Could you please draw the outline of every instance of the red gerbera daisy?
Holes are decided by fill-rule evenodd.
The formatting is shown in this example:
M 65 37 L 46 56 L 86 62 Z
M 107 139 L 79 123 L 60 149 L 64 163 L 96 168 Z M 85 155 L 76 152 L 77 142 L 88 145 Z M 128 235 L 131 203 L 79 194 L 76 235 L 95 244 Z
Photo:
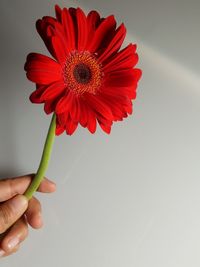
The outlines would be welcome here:
M 79 123 L 93 134 L 96 130 L 97 122 L 106 133 L 110 133 L 113 121 L 120 121 L 132 113 L 132 101 L 136 96 L 137 83 L 141 76 L 141 70 L 134 68 L 138 61 L 138 56 L 136 52 L 136 45 L 130 44 L 125 48 L 119 51 L 125 38 L 126 29 L 123 23 L 117 29 L 115 17 L 112 15 L 106 18 L 100 18 L 100 16 L 96 11 L 92 11 L 86 16 L 80 8 L 62 9 L 56 5 L 56 18 L 47 16 L 37 21 L 36 26 L 39 33 L 54 59 L 48 57 L 37 53 L 32 53 L 28 55 L 25 67 L 28 79 L 36 83 L 36 90 L 31 94 L 30 99 L 32 103 L 44 103 L 44 109 L 47 114 L 55 112 L 56 116 L 56 135 L 59 135 L 65 131 L 69 135 L 73 134 Z

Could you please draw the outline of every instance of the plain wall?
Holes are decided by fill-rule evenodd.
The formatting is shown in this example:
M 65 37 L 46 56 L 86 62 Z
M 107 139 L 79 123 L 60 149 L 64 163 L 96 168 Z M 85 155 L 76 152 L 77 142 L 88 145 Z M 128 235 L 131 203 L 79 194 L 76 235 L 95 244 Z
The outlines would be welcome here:
M 124 21 L 128 29 L 127 43 L 132 42 L 138 44 L 138 51 L 140 58 L 139 66 L 143 71 L 143 76 L 139 85 L 137 98 L 134 104 L 134 114 L 122 122 L 114 124 L 111 136 L 106 135 L 99 129 L 95 135 L 91 135 L 87 130 L 80 128 L 71 137 L 64 134 L 56 139 L 47 176 L 57 182 L 57 192 L 52 195 L 37 195 L 43 205 L 44 226 L 41 231 L 30 230 L 29 238 L 24 242 L 17 254 L 0 260 L 0 265 L 7 267 L 45 267 L 65 266 L 76 267 L 180 267 L 200 267 L 200 169 L 199 165 L 200 151 L 200 70 L 199 59 L 200 37 L 199 33 L 200 17 L 200 1 L 157 0 L 123 1 L 119 0 L 105 1 L 83 0 L 81 1 L 56 1 L 62 6 L 80 6 L 85 10 L 98 9 L 104 17 L 113 12 L 119 22 Z M 0 7 L 0 119 L 0 174 L 2 178 L 36 172 L 39 163 L 44 142 L 51 117 L 44 114 L 42 105 L 34 105 L 29 102 L 29 95 L 34 89 L 34 85 L 26 79 L 23 67 L 28 52 L 37 52 L 48 54 L 42 41 L 35 30 L 35 21 L 45 15 L 53 15 L 55 1 L 35 0 L 0 0 Z

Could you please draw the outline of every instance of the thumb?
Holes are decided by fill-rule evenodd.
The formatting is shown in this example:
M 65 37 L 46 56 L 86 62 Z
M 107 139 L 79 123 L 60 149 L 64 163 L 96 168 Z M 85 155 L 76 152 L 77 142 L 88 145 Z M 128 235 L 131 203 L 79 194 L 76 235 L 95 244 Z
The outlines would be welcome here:
M 17 195 L 11 199 L 7 200 L 7 201 L 0 205 L 0 234 L 4 233 L 10 226 L 20 218 L 27 208 L 28 206 L 28 202 L 27 198 L 23 195 Z

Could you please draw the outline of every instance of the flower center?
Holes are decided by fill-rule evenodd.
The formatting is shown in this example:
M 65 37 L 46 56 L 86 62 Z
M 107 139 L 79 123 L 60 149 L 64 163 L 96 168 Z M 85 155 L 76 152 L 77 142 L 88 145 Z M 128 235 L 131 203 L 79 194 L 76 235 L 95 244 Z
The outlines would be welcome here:
M 63 69 L 63 75 L 65 84 L 67 88 L 71 90 L 78 95 L 81 95 L 86 92 L 93 94 L 94 94 L 98 91 L 102 84 L 102 80 L 103 74 L 101 67 L 95 56 L 88 52 L 87 51 L 81 52 L 80 52 L 75 51 L 70 54 L 65 63 Z
M 91 74 L 92 76 L 90 68 L 85 64 L 84 63 L 80 63 L 75 66 L 73 74 L 74 74 L 74 77 L 78 83 L 85 84 L 89 83 L 89 82 L 91 79 Z

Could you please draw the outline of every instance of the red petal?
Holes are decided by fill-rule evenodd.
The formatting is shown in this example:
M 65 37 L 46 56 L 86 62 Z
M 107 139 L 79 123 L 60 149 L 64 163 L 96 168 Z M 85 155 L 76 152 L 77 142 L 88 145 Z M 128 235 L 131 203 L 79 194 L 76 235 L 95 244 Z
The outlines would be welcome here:
M 64 28 L 61 23 L 57 20 L 51 17 L 43 17 L 43 19 L 38 21 L 37 20 L 36 26 L 39 33 L 43 39 L 48 49 L 53 56 L 54 57 L 57 59 L 58 59 L 57 54 L 57 46 L 54 46 L 54 44 L 52 40 L 52 37 L 56 36 L 59 40 L 60 44 L 60 46 L 63 46 L 63 50 L 67 52 L 65 53 L 69 52 L 68 49 L 67 43 L 66 41 Z
M 49 72 L 39 71 L 29 71 L 27 74 L 27 78 L 33 82 L 43 84 L 49 84 L 56 81 L 57 80 L 58 80 L 56 76 L 52 75 L 53 74 Z
M 105 97 L 109 100 L 107 101 L 113 102 L 111 101 L 116 101 L 116 105 L 118 102 L 120 106 L 121 105 L 126 106 L 130 104 L 131 100 L 125 93 L 123 94 L 124 89 L 127 89 L 125 88 L 116 88 L 112 87 L 114 88 L 106 88 L 106 90 L 102 91 L 101 95 L 99 97 L 101 100 L 101 97 Z
M 80 118 L 80 111 L 81 113 L 80 108 L 79 100 L 75 95 L 72 99 L 71 104 L 71 108 L 69 109 L 69 113 L 71 117 L 74 122 L 79 122 Z
M 73 23 L 74 33 L 75 49 L 76 51 L 78 48 L 78 32 L 79 28 L 78 30 L 77 15 L 77 10 L 76 8 L 72 8 L 72 7 L 68 9 L 69 13 L 69 14 L 71 17 Z
M 62 81 L 57 81 L 59 82 L 56 82 L 48 86 L 45 90 L 41 96 L 41 99 L 45 101 L 48 100 L 55 98 L 61 94 L 66 91 L 64 84 Z
M 60 96 L 57 96 L 57 97 L 50 99 L 46 101 L 45 100 L 44 110 L 46 114 L 49 114 L 55 111 L 57 103 L 58 103 Z
M 59 22 L 61 22 L 62 10 L 59 6 L 60 5 L 55 5 L 55 9 L 56 17 Z
M 46 87 L 45 86 L 41 86 L 32 93 L 29 98 L 32 103 L 43 103 L 42 99 L 41 101 L 41 96 L 44 91 Z
M 111 58 L 110 57 L 107 63 L 104 62 L 105 66 L 103 67 L 103 71 L 106 72 L 110 72 L 122 69 L 127 69 L 132 68 L 137 64 L 138 60 L 138 56 L 135 52 L 136 48 L 136 45 L 129 44 L 126 48 L 125 48 Z
M 65 131 L 65 128 L 59 124 L 58 117 L 57 115 L 56 122 L 56 134 L 57 136 L 61 134 Z
M 65 128 L 66 124 L 66 121 L 69 115 L 69 113 L 68 112 L 64 112 L 60 114 L 57 114 L 56 112 L 57 117 L 58 121 L 57 119 L 59 125 L 60 125 Z
M 62 77 L 61 72 L 61 68 L 59 64 L 50 58 L 46 56 L 40 54 L 34 53 L 28 54 L 27 61 L 24 68 L 27 72 L 27 75 L 28 79 L 36 83 L 41 84 L 48 84 L 61 79 Z
M 108 134 L 110 134 L 111 130 L 112 122 L 104 119 L 98 116 L 97 119 L 99 124 L 103 131 L 107 133 Z
M 98 12 L 96 11 L 92 11 L 88 14 L 87 18 L 88 28 L 88 42 L 91 42 L 91 38 L 93 38 L 95 31 L 99 25 L 100 23 L 100 16 Z
M 100 100 L 99 100 L 98 96 L 94 96 L 90 94 L 86 94 L 86 101 L 89 105 L 91 109 L 100 114 L 104 117 L 108 119 L 108 120 L 112 120 L 113 118 L 112 112 L 111 111 L 109 107 L 110 106 L 108 106 Z
M 97 124 L 95 114 L 92 110 L 88 110 L 88 120 L 87 127 L 89 131 L 93 134 L 95 133 Z
M 137 79 L 138 74 L 136 74 L 135 70 L 131 69 L 132 70 L 115 71 L 117 72 L 110 73 L 112 74 L 108 76 L 107 80 L 105 80 L 105 88 L 106 86 L 111 87 L 128 87 L 134 84 L 138 78 Z
M 58 61 L 62 64 L 65 62 L 68 54 L 64 45 L 63 46 L 63 42 L 56 36 L 53 36 L 52 39 L 52 44 L 54 48 L 55 54 Z
M 72 135 L 75 131 L 78 125 L 78 123 L 73 121 L 69 116 L 68 119 L 66 122 L 66 132 L 68 135 Z
M 53 17 L 49 16 L 44 16 L 42 19 L 42 21 L 45 27 L 46 26 L 52 25 L 52 27 L 57 20 Z
M 76 13 L 77 9 L 73 7 L 70 7 L 69 10 L 70 15 L 71 15 L 73 20 L 74 20 L 75 23 L 76 21 Z
M 27 71 L 31 70 L 36 71 L 45 70 L 49 72 L 51 72 L 58 76 L 60 79 L 61 77 L 61 66 L 55 61 L 47 56 L 41 54 L 35 53 L 31 53 L 27 56 L 27 60 L 25 65 L 24 68 Z
M 133 83 L 133 85 L 129 87 L 107 87 L 102 90 L 102 93 L 105 95 L 109 96 L 111 98 L 117 96 L 126 96 L 130 99 L 132 99 L 136 98 L 136 94 L 137 84 L 135 83 Z
M 115 97 L 111 97 L 107 95 L 101 95 L 102 101 L 103 101 L 109 105 L 111 110 L 112 110 L 112 113 L 114 117 L 114 120 L 122 120 L 123 117 L 127 117 L 123 104 L 120 100 Z
M 87 126 L 88 118 L 88 109 L 86 105 L 83 101 L 79 100 L 80 110 L 80 119 L 79 119 L 81 126 L 85 128 Z
M 44 110 L 47 115 L 51 113 L 55 110 L 55 103 L 54 99 L 46 102 L 45 101 Z
M 52 44 L 51 40 L 52 32 L 50 35 L 50 32 L 48 30 L 49 25 L 52 25 L 53 22 L 54 24 L 56 20 L 53 18 L 50 19 L 52 20 L 45 18 L 41 19 L 36 22 L 36 26 L 37 30 L 44 42 L 47 48 L 51 55 L 55 58 L 55 53 Z
M 77 21 L 78 35 L 78 44 L 77 42 L 78 47 L 78 51 L 82 51 L 84 50 L 87 43 L 88 31 L 87 24 L 87 20 L 85 15 L 83 11 L 79 8 L 78 8 L 76 13 L 77 17 Z
M 49 26 L 52 28 L 53 35 L 52 33 L 51 36 L 55 36 L 54 35 L 58 37 L 60 41 L 60 43 L 61 43 L 66 54 L 67 54 L 71 51 L 68 46 L 68 41 L 66 37 L 65 30 L 64 26 L 60 23 L 59 22 L 55 22 L 53 27 Z M 54 50 L 56 49 L 55 47 Z
M 103 52 L 99 58 L 99 60 L 101 63 L 119 50 L 125 38 L 126 33 L 126 29 L 123 23 L 116 31 L 116 32 L 111 41 L 108 45 L 104 52 Z
M 99 124 L 102 129 L 105 133 L 110 134 L 111 132 L 111 126 L 109 126 L 105 125 L 100 122 L 99 123 Z
M 136 81 L 139 81 L 142 75 L 142 73 L 141 69 L 136 69 L 136 67 L 133 71 L 135 78 Z
M 74 24 L 71 16 L 69 12 L 66 8 L 64 8 L 62 14 L 62 23 L 63 25 L 66 38 L 67 45 L 69 50 L 72 51 L 75 49 L 75 33 Z
M 114 30 L 116 26 L 116 22 L 114 16 L 112 15 L 108 17 L 100 24 L 100 25 L 97 29 L 94 35 L 93 39 L 88 47 L 88 50 L 93 53 L 94 52 L 96 52 L 102 45 L 104 40 L 109 37 L 110 32 Z
M 80 120 L 81 111 L 80 108 L 80 102 L 78 98 L 74 97 L 76 108 L 76 114 L 74 116 L 74 121 L 75 121 L 79 122 Z
M 132 112 L 132 103 L 133 95 L 135 98 L 136 94 L 136 89 L 131 87 L 129 88 L 124 87 L 120 88 L 112 87 L 110 88 L 108 87 L 103 89 L 100 96 L 99 97 L 101 100 L 109 105 L 116 120 L 116 118 L 120 118 L 127 117 L 127 111 L 130 115 Z M 120 114 L 121 112 L 121 116 Z
M 72 92 L 70 91 L 68 91 L 68 94 L 62 97 L 57 104 L 56 109 L 56 113 L 61 114 L 59 113 L 67 112 L 71 107 L 72 109 L 71 105 L 72 101 L 73 101 L 73 97 L 74 97 Z

